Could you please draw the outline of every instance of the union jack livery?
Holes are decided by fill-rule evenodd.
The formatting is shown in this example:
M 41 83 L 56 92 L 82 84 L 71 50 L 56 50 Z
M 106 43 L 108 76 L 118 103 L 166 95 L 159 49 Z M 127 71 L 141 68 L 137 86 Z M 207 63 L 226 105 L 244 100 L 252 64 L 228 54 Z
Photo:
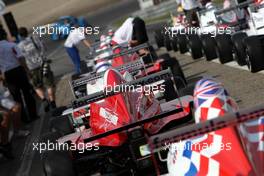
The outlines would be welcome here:
M 239 130 L 235 127 L 229 127 L 209 133 L 205 135 L 199 136 L 186 141 L 182 141 L 171 145 L 167 160 L 169 175 L 182 176 L 202 175 L 215 176 L 219 175 L 223 176 L 234 175 L 264 175 L 263 168 L 263 123 L 264 119 L 263 117 L 255 121 L 242 124 Z M 219 119 L 223 115 L 230 112 L 236 112 L 238 108 L 236 104 L 221 83 L 209 78 L 210 79 L 202 79 L 196 84 L 194 92 L 195 120 L 197 123 L 218 117 Z M 238 131 L 242 133 L 242 141 L 240 138 Z M 250 153 L 253 155 L 248 157 L 248 153 Z M 249 152 L 245 152 L 247 149 Z

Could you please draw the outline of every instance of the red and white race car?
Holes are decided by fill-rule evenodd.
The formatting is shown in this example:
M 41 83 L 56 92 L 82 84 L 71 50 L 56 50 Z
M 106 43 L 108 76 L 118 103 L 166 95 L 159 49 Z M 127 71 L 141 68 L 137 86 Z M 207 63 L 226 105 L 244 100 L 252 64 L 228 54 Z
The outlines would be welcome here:
M 104 92 L 98 93 L 86 98 L 78 100 L 74 103 L 75 108 L 91 102 L 91 115 L 89 121 L 90 128 L 64 136 L 49 133 L 47 139 L 58 139 L 57 144 L 75 146 L 69 151 L 45 151 L 42 156 L 45 173 L 50 176 L 55 173 L 59 175 L 92 175 L 96 174 L 129 175 L 213 175 L 263 175 L 264 151 L 263 141 L 264 133 L 263 127 L 264 123 L 264 115 L 263 106 L 239 112 L 237 105 L 220 83 L 212 79 L 204 78 L 195 85 L 194 97 L 186 96 L 168 102 L 162 103 L 153 98 L 153 94 L 147 95 L 143 92 L 136 92 L 125 90 L 113 91 L 108 94 Z M 144 85 L 152 80 L 166 79 L 172 76 L 170 71 L 166 70 L 146 77 L 144 82 L 142 79 L 128 82 L 117 71 L 110 69 L 105 74 L 107 81 L 107 86 L 126 85 Z M 63 163 L 68 167 L 64 167 L 51 161 L 55 160 Z M 192 114 L 192 103 L 194 101 L 194 113 Z

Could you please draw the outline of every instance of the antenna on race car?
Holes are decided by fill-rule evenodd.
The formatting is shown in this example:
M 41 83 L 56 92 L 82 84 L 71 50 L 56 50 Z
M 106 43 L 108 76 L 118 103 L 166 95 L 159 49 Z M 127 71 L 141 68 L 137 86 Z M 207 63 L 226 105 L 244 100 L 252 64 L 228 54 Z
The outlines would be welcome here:
M 152 83 L 157 82 L 163 80 L 167 80 L 172 78 L 173 76 L 173 75 L 170 68 L 167 69 L 141 78 L 137 79 L 130 82 L 125 83 L 117 86 L 122 87 L 123 87 L 126 89 L 118 89 L 118 91 L 113 90 L 109 92 L 103 91 L 97 92 L 93 94 L 83 97 L 73 101 L 72 104 L 73 109 L 76 109 L 88 104 L 98 101 L 111 96 L 119 94 L 128 90 L 126 88 L 129 85 L 142 85 L 140 86 L 148 85 Z

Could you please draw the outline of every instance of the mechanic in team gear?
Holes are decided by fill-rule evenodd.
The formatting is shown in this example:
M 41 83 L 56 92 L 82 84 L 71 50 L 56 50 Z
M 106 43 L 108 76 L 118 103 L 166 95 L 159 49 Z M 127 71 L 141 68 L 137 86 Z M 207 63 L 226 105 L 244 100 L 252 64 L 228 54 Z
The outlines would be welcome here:
M 131 47 L 135 46 L 148 42 L 148 37 L 146 29 L 145 23 L 141 18 L 137 17 L 134 18 L 130 17 L 129 17 L 115 33 L 113 39 L 113 41 L 117 43 L 117 44 L 121 44 L 128 43 Z
M 26 62 L 27 66 L 30 71 L 30 76 L 32 79 L 32 83 L 37 94 L 43 102 L 45 111 L 47 112 L 51 107 L 51 109 L 55 109 L 56 108 L 55 97 L 54 86 L 55 88 L 54 80 L 54 76 L 52 70 L 51 70 L 49 62 L 46 57 L 45 54 L 46 49 L 43 43 L 38 36 L 28 35 L 28 31 L 25 27 L 21 27 L 20 29 L 19 27 L 19 34 L 21 38 L 21 40 L 18 46 L 20 49 L 26 60 Z M 47 88 L 48 98 L 46 98 L 45 93 L 45 88 Z
M 113 37 L 113 42 L 115 42 L 120 45 L 128 42 L 129 46 L 134 47 L 148 42 L 149 40 L 147 33 L 145 22 L 139 17 L 134 17 L 136 18 L 130 17 L 129 17 L 115 33 Z M 144 61 L 145 61 L 149 62 L 153 58 L 157 58 L 157 56 L 153 48 L 151 46 L 148 51 L 148 49 L 142 49 L 138 51 L 138 54 L 141 55 L 145 55 L 145 57 Z
M 200 4 L 199 0 L 176 0 L 177 4 L 178 2 L 178 7 L 182 7 L 184 12 L 185 13 L 188 24 L 192 27 L 199 27 L 199 22 L 198 18 L 197 13 L 198 12 L 200 8 Z
M 13 97 L 15 102 L 19 103 L 21 105 L 27 105 L 22 107 L 22 120 L 26 122 L 30 122 L 39 117 L 37 114 L 36 103 L 31 91 L 32 87 L 28 79 L 27 73 L 29 73 L 29 71 L 26 64 L 25 59 L 20 50 L 15 43 L 7 41 L 7 34 L 4 29 L 0 29 L 0 69 L 1 73 L 10 92 Z
M 64 46 L 75 67 L 75 70 L 76 74 L 80 74 L 81 72 L 81 59 L 80 57 L 78 48 L 76 47 L 80 42 L 84 42 L 83 43 L 86 47 L 91 48 L 91 45 L 89 41 L 85 38 L 86 32 L 87 31 L 83 28 L 79 27 L 75 25 L 74 29 L 70 31 L 70 33 L 67 38 L 64 44 Z

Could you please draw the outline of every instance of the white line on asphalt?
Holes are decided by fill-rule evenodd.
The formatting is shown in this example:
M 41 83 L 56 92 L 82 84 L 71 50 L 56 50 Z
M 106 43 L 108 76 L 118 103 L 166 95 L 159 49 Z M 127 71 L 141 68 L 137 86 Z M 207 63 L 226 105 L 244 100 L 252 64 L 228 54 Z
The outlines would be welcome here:
M 247 66 L 241 66 L 236 63 L 236 61 L 232 61 L 224 64 L 221 64 L 218 58 L 211 61 L 212 62 L 217 63 L 223 65 L 224 65 L 238 69 L 243 70 L 245 70 L 249 72 L 250 74 L 250 72 Z M 188 52 L 186 53 L 185 54 L 185 55 L 190 56 L 192 55 Z M 264 74 L 264 71 L 259 71 L 261 72 L 257 72 L 257 73 Z M 204 57 L 200 59 L 205 59 Z
M 248 71 L 249 72 L 250 72 L 247 66 L 240 66 L 235 62 L 237 61 L 233 61 L 223 64 L 224 65 L 239 69 Z M 216 63 L 221 64 L 219 60 L 217 59 L 213 60 L 212 62 Z M 259 71 L 261 72 L 257 72 L 263 74 L 264 74 L 264 71 Z

